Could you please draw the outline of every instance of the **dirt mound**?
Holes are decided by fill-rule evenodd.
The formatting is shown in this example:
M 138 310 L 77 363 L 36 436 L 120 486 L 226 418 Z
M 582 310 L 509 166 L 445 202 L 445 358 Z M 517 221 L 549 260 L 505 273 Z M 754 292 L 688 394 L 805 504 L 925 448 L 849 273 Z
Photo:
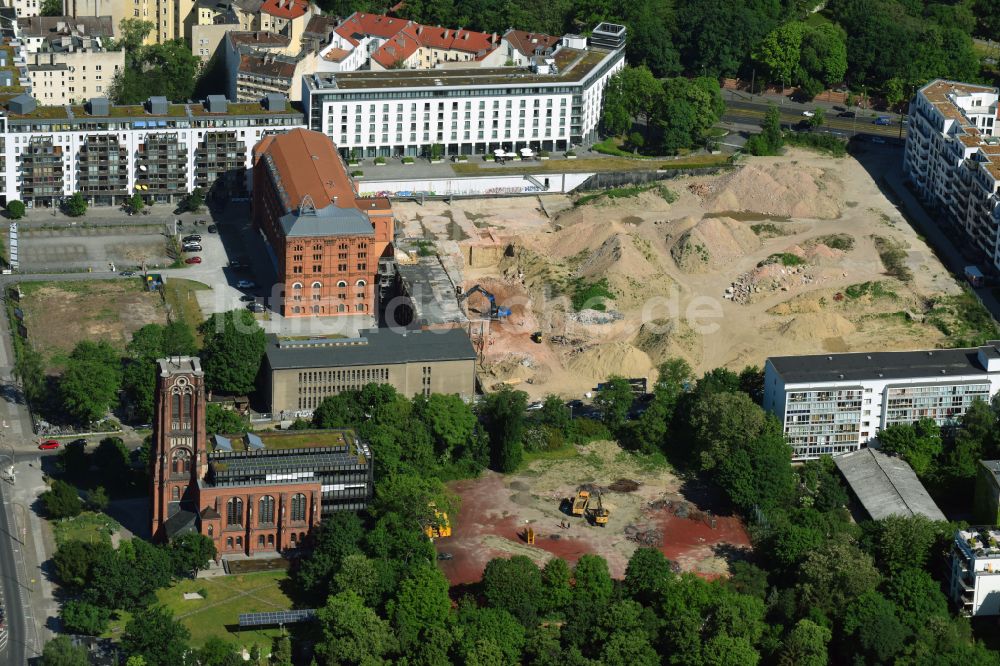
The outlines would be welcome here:
M 670 358 L 682 357 L 695 365 L 700 361 L 696 352 L 696 344 L 697 338 L 683 320 L 662 318 L 643 323 L 632 342 L 634 346 L 647 354 L 654 363 L 658 364 Z
M 665 293 L 672 283 L 662 270 L 650 242 L 634 233 L 617 233 L 608 237 L 579 264 L 577 275 L 592 280 L 606 279 L 611 292 L 615 294 L 615 302 L 618 307 L 629 308 L 641 304 L 652 294 Z
M 613 375 L 617 375 L 630 378 L 637 377 L 648 377 L 652 374 L 653 368 L 652 362 L 646 353 L 627 343 L 619 341 L 595 346 L 576 355 L 569 361 L 568 365 L 571 370 L 579 374 L 597 381 L 602 381 Z
M 622 478 L 615 481 L 608 486 L 608 489 L 615 492 L 619 492 L 628 493 L 636 491 L 640 486 L 639 482 L 629 479 Z
M 834 263 L 838 263 L 845 254 L 842 250 L 832 248 L 823 243 L 812 242 L 804 244 L 804 246 L 794 245 L 786 249 L 784 252 L 796 255 L 809 263 L 824 265 Z
M 712 194 L 705 198 L 706 207 L 714 212 L 741 211 L 780 217 L 835 219 L 840 216 L 843 193 L 843 183 L 828 170 L 785 162 L 755 161 L 723 178 L 714 185 Z
M 856 328 L 849 320 L 839 314 L 827 312 L 801 313 L 789 321 L 779 325 L 778 330 L 783 338 L 789 341 L 800 342 L 811 342 L 846 336 L 854 332 Z
M 708 217 L 700 220 L 690 229 L 682 235 L 671 249 L 671 254 L 679 268 L 687 272 L 698 272 L 708 270 L 711 266 L 726 263 L 738 258 L 760 247 L 760 241 L 757 235 L 745 224 L 727 217 Z

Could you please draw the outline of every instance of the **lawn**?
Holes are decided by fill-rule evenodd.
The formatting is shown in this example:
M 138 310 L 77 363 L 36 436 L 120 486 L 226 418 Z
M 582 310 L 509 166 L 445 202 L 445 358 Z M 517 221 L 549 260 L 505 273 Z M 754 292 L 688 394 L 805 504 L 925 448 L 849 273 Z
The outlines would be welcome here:
M 653 169 L 679 169 L 723 166 L 729 163 L 729 155 L 700 155 L 694 157 L 668 161 L 664 163 L 655 160 L 618 157 L 584 158 L 538 162 L 498 167 L 475 163 L 457 164 L 451 165 L 456 174 L 464 176 L 515 175 L 546 173 L 613 172 L 626 171 L 647 171 Z
M 238 628 L 238 614 L 292 609 L 293 605 L 283 588 L 290 584 L 287 574 L 282 571 L 198 579 L 185 579 L 157 592 L 157 601 L 170 610 L 191 633 L 191 644 L 197 648 L 214 636 L 247 648 L 256 643 L 265 655 L 269 652 L 273 638 L 280 635 L 281 631 L 278 627 L 242 632 Z M 119 638 L 130 616 L 122 613 L 112 623 L 106 636 Z M 184 600 L 184 593 L 202 593 L 203 599 Z
M 64 519 L 54 523 L 54 533 L 57 545 L 61 545 L 69 541 L 81 541 L 89 543 L 104 541 L 110 543 L 111 535 L 122 527 L 114 519 L 102 513 L 84 512 L 77 517 Z
M 23 309 L 29 344 L 43 356 L 47 370 L 54 371 L 61 369 L 70 351 L 80 340 L 105 341 L 122 351 L 136 329 L 151 323 L 165 324 L 167 320 L 162 300 L 158 294 L 145 291 L 140 278 L 113 280 L 21 283 L 22 297 L 18 305 Z
M 168 278 L 164 285 L 164 296 L 170 312 L 175 313 L 195 331 L 204 320 L 204 316 L 198 303 L 195 292 L 208 290 L 212 288 L 202 283 L 186 279 Z

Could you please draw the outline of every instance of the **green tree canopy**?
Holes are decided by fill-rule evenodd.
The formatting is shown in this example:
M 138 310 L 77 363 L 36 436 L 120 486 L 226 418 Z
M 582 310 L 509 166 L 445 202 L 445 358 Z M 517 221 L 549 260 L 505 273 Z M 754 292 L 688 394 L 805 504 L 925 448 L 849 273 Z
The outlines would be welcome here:
M 104 417 L 113 404 L 117 404 L 118 392 L 122 382 L 119 354 L 104 340 L 97 343 L 84 340 L 78 343 L 71 353 L 59 384 L 60 397 L 64 409 L 73 419 L 82 424 L 88 424 Z
M 201 329 L 204 341 L 204 347 L 201 354 L 207 387 L 216 391 L 232 394 L 246 394 L 252 392 L 266 345 L 266 336 L 251 313 L 244 308 L 214 315 L 202 324 Z
M 491 468 L 506 473 L 516 470 L 523 458 L 523 444 L 522 440 L 525 422 L 525 410 L 527 406 L 527 394 L 504 386 L 501 390 L 487 395 L 482 408 L 490 439 L 490 452 Z
M 151 606 L 137 610 L 127 625 L 120 642 L 126 654 L 141 656 L 149 666 L 173 666 L 184 663 L 184 656 L 188 648 L 189 632 L 179 621 L 175 620 L 172 613 L 162 606 Z
M 21 219 L 24 215 L 26 211 L 26 206 L 21 200 L 12 200 L 7 203 L 6 208 L 9 218 L 13 220 Z
M 540 571 L 532 560 L 524 556 L 514 556 L 510 558 L 494 558 L 487 563 L 482 578 L 483 595 L 491 606 L 508 611 L 524 625 L 529 626 L 535 623 L 538 610 L 541 604 L 542 578 Z
M 51 518 L 58 519 L 76 516 L 80 514 L 83 508 L 83 504 L 75 487 L 61 480 L 55 480 L 50 489 L 42 493 L 40 497 L 47 515 Z
M 395 642 L 388 622 L 382 619 L 371 609 L 365 606 L 363 599 L 354 592 L 346 591 L 329 597 L 324 608 L 318 610 L 318 618 L 323 634 L 323 640 L 316 648 L 328 665 L 378 663 L 383 657 L 394 649 Z
M 89 666 L 90 662 L 86 648 L 82 646 L 74 646 L 69 636 L 57 636 L 44 645 L 41 660 L 41 666 Z

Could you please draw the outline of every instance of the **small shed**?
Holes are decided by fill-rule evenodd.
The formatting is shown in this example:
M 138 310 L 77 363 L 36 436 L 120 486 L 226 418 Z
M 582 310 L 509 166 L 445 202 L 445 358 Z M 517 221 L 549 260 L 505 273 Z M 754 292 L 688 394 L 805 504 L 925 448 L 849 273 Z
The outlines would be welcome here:
M 88 113 L 93 116 L 110 116 L 110 100 L 106 97 L 94 97 L 89 100 L 88 105 Z
M 268 93 L 263 100 L 263 106 L 265 110 L 275 112 L 281 112 L 285 111 L 287 103 L 287 99 L 285 96 L 278 93 Z
M 169 104 L 167 98 L 164 96 L 151 96 L 147 102 L 147 110 L 150 114 L 157 115 L 166 115 L 168 112 Z
M 264 443 L 261 438 L 257 434 L 247 432 L 245 436 L 246 441 L 248 450 L 263 450 L 265 447 Z
M 228 99 L 223 95 L 209 95 L 205 101 L 205 108 L 210 113 L 226 113 L 228 109 Z
M 32 113 L 37 107 L 37 102 L 30 94 L 22 93 L 13 98 L 8 101 L 8 109 L 11 113 L 21 115 Z

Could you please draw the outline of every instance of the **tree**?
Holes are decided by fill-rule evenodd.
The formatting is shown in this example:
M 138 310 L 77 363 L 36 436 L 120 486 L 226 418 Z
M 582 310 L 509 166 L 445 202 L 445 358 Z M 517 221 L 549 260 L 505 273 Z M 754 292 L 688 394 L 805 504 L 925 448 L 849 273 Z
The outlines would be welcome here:
M 801 44 L 806 29 L 805 24 L 798 22 L 789 22 L 778 27 L 768 33 L 752 53 L 753 60 L 765 68 L 769 80 L 781 82 L 791 83 L 799 65 L 801 54 Z
M 843 653 L 848 656 L 862 657 L 861 663 L 891 663 L 894 657 L 902 651 L 908 637 L 908 633 L 898 617 L 898 607 L 873 589 L 866 592 L 850 603 L 844 613 L 843 629 L 844 635 Z
M 104 486 L 98 486 L 87 493 L 87 506 L 94 511 L 104 511 L 107 507 L 110 501 Z
M 183 199 L 179 208 L 182 212 L 185 211 L 197 213 L 204 204 L 205 200 L 204 190 L 200 187 L 194 189 Z
M 891 424 L 878 433 L 878 438 L 884 452 L 898 454 L 909 463 L 919 477 L 924 478 L 934 470 L 936 459 L 941 455 L 943 448 L 940 428 L 933 419 L 925 418 L 912 425 L 906 424 Z
M 47 515 L 53 519 L 58 519 L 76 516 L 80 514 L 83 508 L 83 504 L 77 492 L 76 488 L 67 483 L 60 480 L 55 480 L 50 489 L 44 492 L 40 497 Z
M 26 211 L 26 206 L 21 200 L 13 200 L 8 202 L 6 208 L 9 219 L 16 220 L 21 219 L 24 215 Z
M 318 618 L 323 634 L 323 641 L 317 646 L 317 650 L 330 666 L 345 664 L 376 663 L 394 649 L 394 640 L 388 622 L 378 617 L 376 613 L 365 605 L 361 597 L 349 590 L 329 597 L 324 608 L 318 610 Z
M 814 606 L 829 617 L 837 617 L 851 601 L 876 588 L 881 578 L 871 557 L 844 538 L 829 541 L 806 555 L 799 568 L 797 589 L 804 608 Z
M 830 629 L 817 624 L 808 619 L 800 619 L 784 640 L 779 651 L 778 662 L 779 666 L 826 666 L 829 662 L 827 646 L 832 636 Z
M 432 632 L 436 629 L 444 630 L 449 619 L 451 604 L 448 594 L 448 581 L 436 566 L 427 564 L 413 567 L 408 578 L 401 582 L 397 596 L 389 605 L 389 616 L 395 629 L 400 649 L 405 654 L 412 652 L 419 654 L 435 648 L 435 643 L 443 637 Z
M 104 416 L 117 399 L 122 380 L 119 353 L 105 340 L 96 343 L 85 340 L 78 343 L 72 350 L 59 386 L 63 407 L 78 423 L 87 424 L 98 420 Z
M 194 533 L 187 533 L 171 540 L 168 547 L 170 556 L 173 566 L 173 571 L 176 576 L 191 576 L 208 567 L 210 562 L 215 559 L 217 552 L 213 540 L 205 535 Z
M 213 636 L 209 638 L 201 649 L 197 651 L 197 663 L 201 666 L 243 666 L 244 662 L 241 653 L 237 651 L 237 646 L 216 636 Z
M 125 66 L 116 76 L 112 85 L 111 98 L 118 104 L 139 104 L 151 95 L 163 95 L 173 101 L 185 101 L 191 98 L 201 62 L 181 40 L 173 40 L 163 43 L 146 45 L 130 53 Z
M 188 649 L 189 632 L 179 621 L 175 620 L 172 613 L 162 606 L 152 606 L 138 609 L 126 626 L 121 639 L 121 644 L 126 654 L 142 656 L 149 666 L 173 666 L 184 663 L 184 656 Z
M 63 628 L 70 633 L 97 636 L 104 632 L 110 619 L 110 611 L 82 600 L 71 599 L 65 602 L 60 609 L 60 618 L 63 623 Z
M 572 599 L 571 572 L 567 563 L 561 558 L 556 557 L 551 559 L 546 563 L 541 572 L 542 583 L 540 605 L 540 609 L 543 613 L 554 614 L 560 614 L 567 608 Z
M 252 392 L 266 345 L 266 336 L 251 313 L 244 308 L 214 315 L 201 325 L 201 330 L 204 340 L 204 347 L 201 354 L 208 389 L 231 394 L 246 394 Z
M 67 478 L 74 481 L 78 481 L 87 477 L 90 466 L 90 460 L 86 450 L 86 443 L 78 440 L 67 444 L 58 454 L 57 459 L 57 466 Z
M 472 604 L 462 604 L 459 609 L 456 635 L 458 652 L 464 653 L 464 663 L 503 664 L 515 664 L 520 662 L 525 642 L 525 629 L 511 613 L 499 608 L 479 608 Z
M 197 346 L 192 328 L 184 321 L 179 319 L 170 322 L 163 328 L 162 341 L 162 355 L 169 356 L 188 356 L 197 353 Z
M 948 601 L 942 592 L 940 584 L 932 578 L 927 571 L 910 567 L 894 574 L 887 584 L 885 591 L 886 597 L 898 606 L 900 619 L 910 632 L 916 635 L 935 618 L 949 618 Z
M 693 437 L 691 450 L 698 468 L 702 470 L 711 470 L 730 457 L 743 446 L 746 441 L 756 439 L 765 433 L 765 428 L 769 427 L 766 413 L 745 394 L 723 392 L 708 394 L 694 404 L 689 418 Z
M 30 404 L 37 405 L 46 398 L 47 383 L 45 375 L 44 360 L 41 354 L 29 345 L 22 345 L 20 354 L 16 354 L 13 371 L 14 375 L 21 383 L 26 398 Z
M 846 38 L 844 30 L 836 24 L 825 22 L 817 25 L 807 24 L 803 33 L 800 48 L 799 67 L 796 77 L 800 86 L 808 86 L 815 82 L 820 89 L 830 87 L 843 81 L 848 65 Z
M 542 402 L 542 406 L 538 413 L 538 419 L 541 424 L 560 432 L 565 432 L 570 428 L 571 420 L 569 409 L 562 399 L 555 395 L 549 393 Z
M 48 17 L 57 17 L 63 15 L 63 6 L 61 0 L 43 0 L 40 9 L 40 15 Z
M 209 403 L 206 408 L 206 432 L 211 434 L 232 435 L 241 435 L 247 432 L 250 428 L 248 424 L 240 414 L 232 409 L 228 409 L 216 403 Z
M 753 135 L 747 140 L 745 148 L 750 154 L 759 156 L 776 155 L 781 149 L 784 143 L 780 120 L 780 113 L 777 107 L 771 104 L 765 114 L 760 134 Z
M 141 212 L 145 206 L 145 202 L 141 194 L 136 193 L 131 196 L 128 200 L 128 207 L 132 212 L 137 214 Z
M 807 118 L 809 127 L 814 128 L 814 129 L 822 126 L 825 121 L 825 110 L 821 107 L 816 107 L 813 111 L 811 116 Z
M 946 523 L 935 523 L 921 515 L 905 517 L 892 515 L 876 521 L 869 521 L 862 524 L 863 534 L 862 543 L 865 550 L 871 554 L 882 570 L 888 576 L 892 576 L 897 572 L 911 568 L 924 568 L 936 553 L 945 549 L 941 545 L 946 543 L 952 534 Z
M 296 582 L 306 594 L 321 601 L 329 594 L 331 581 L 340 570 L 342 562 L 347 556 L 360 553 L 359 545 L 364 535 L 362 524 L 357 515 L 351 512 L 338 512 L 321 523 L 315 534 L 315 543 L 311 557 L 302 560 L 296 574 Z
M 435 393 L 426 398 L 422 397 L 415 398 L 413 405 L 413 414 L 425 424 L 434 444 L 434 454 L 441 463 L 451 462 L 464 457 L 469 459 L 482 458 L 484 446 L 480 445 L 481 435 L 478 420 L 467 404 L 456 394 L 445 395 Z M 485 466 L 486 460 L 478 460 L 479 465 Z
M 628 419 L 628 414 L 634 399 L 632 388 L 626 379 L 617 375 L 611 375 L 599 390 L 594 400 L 594 404 L 601 412 L 603 421 L 612 433 L 617 433 L 624 427 Z
M 156 27 L 153 22 L 132 18 L 125 18 L 120 21 L 118 33 L 120 37 L 111 44 L 111 50 L 124 50 L 128 57 L 137 57 L 138 54 L 146 38 Z
M 647 547 L 637 549 L 632 555 L 626 568 L 623 588 L 630 597 L 645 606 L 651 606 L 660 599 L 668 579 L 673 577 L 670 563 L 659 549 Z
M 86 199 L 81 193 L 77 192 L 64 200 L 62 204 L 63 213 L 71 217 L 78 217 L 82 216 L 86 213 L 88 206 Z
M 58 636 L 44 645 L 41 660 L 41 666 L 89 666 L 90 662 L 86 648 L 82 646 L 75 646 L 68 636 Z
M 271 653 L 270 662 L 273 666 L 292 666 L 292 651 L 290 638 L 286 635 L 273 638 L 273 645 Z
M 110 488 L 114 491 L 127 487 L 132 473 L 131 460 L 131 453 L 120 438 L 114 437 L 107 437 L 102 439 L 92 455 L 92 463 L 98 470 L 98 474 L 105 486 Z
M 542 577 L 538 567 L 526 556 L 514 556 L 510 558 L 494 558 L 488 562 L 482 576 L 482 588 L 484 597 L 490 605 L 508 611 L 525 626 L 531 626 L 536 620 L 538 609 L 541 603 Z
M 729 452 L 725 457 L 719 459 L 716 479 L 735 505 L 744 511 L 749 511 L 756 507 L 767 510 L 788 505 L 794 494 L 794 474 L 791 467 L 791 450 L 784 437 L 780 423 L 773 415 L 767 414 L 762 431 L 755 436 L 750 435 Z
M 371 559 L 361 552 L 348 554 L 342 558 L 339 570 L 334 576 L 333 583 L 333 589 L 343 592 L 353 592 L 360 597 L 366 606 L 377 609 L 381 604 L 383 595 L 389 591 L 382 588 L 379 567 L 379 562 Z
M 53 557 L 54 566 L 57 578 L 62 586 L 68 590 L 75 591 L 85 588 L 93 578 L 92 572 L 97 563 L 114 557 L 114 551 L 108 541 L 99 541 L 92 543 L 76 540 L 72 540 L 59 545 Z
M 491 467 L 497 471 L 507 473 L 514 471 L 520 465 L 523 455 L 523 445 L 522 438 L 525 421 L 525 410 L 527 406 L 527 394 L 505 386 L 499 391 L 487 395 L 482 408 L 490 438 L 491 459 Z

